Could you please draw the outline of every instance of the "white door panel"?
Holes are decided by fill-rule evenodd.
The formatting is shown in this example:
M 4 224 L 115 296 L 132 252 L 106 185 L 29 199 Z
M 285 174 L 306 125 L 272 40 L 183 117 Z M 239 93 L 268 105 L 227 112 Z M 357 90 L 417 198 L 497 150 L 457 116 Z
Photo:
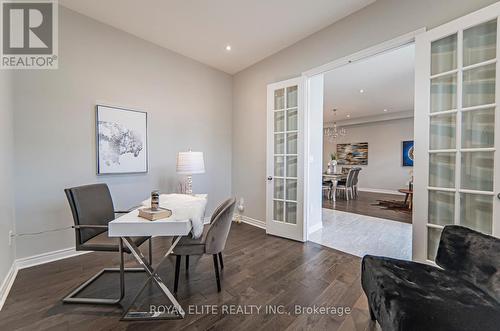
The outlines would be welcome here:
M 267 233 L 295 240 L 304 241 L 303 185 L 304 171 L 304 146 L 303 142 L 304 124 L 303 116 L 304 110 L 304 89 L 303 78 L 297 78 L 268 85 L 267 94 L 267 166 L 266 229 Z
M 415 149 L 416 155 L 414 174 L 415 182 L 414 187 L 415 193 L 413 230 L 414 260 L 430 262 L 434 260 L 442 228 L 449 224 L 462 225 L 500 238 L 500 200 L 497 196 L 500 190 L 500 146 L 499 81 L 499 27 L 500 3 L 490 6 L 417 36 L 416 43 Z

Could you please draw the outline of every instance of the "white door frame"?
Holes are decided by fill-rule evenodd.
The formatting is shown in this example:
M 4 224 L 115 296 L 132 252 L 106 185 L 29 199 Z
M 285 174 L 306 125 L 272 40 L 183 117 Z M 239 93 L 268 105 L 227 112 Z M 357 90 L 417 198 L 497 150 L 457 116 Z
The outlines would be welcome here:
M 317 198 L 314 193 L 315 183 L 322 182 L 321 173 L 317 171 L 318 165 L 318 161 L 322 165 L 323 160 L 322 149 L 319 151 L 312 146 L 320 139 L 323 140 L 323 131 L 311 130 L 311 122 L 317 120 L 317 113 L 321 111 L 321 118 L 323 111 L 323 97 L 321 92 L 321 100 L 318 100 L 320 94 L 312 94 L 312 89 L 319 81 L 323 82 L 323 77 L 326 72 L 363 59 L 388 51 L 414 43 L 417 36 L 425 32 L 426 28 L 424 27 L 398 37 L 328 63 L 303 72 L 302 75 L 305 79 L 304 108 L 304 193 L 304 218 L 306 241 L 310 233 L 314 232 L 322 227 L 322 223 L 314 220 L 322 219 L 321 201 L 318 209 L 314 202 Z

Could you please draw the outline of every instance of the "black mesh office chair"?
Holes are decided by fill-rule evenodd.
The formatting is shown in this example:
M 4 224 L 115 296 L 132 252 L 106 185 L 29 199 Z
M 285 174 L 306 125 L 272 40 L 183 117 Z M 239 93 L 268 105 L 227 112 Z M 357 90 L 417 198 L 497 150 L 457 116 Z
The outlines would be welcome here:
M 123 247 L 121 238 L 112 238 L 108 237 L 108 223 L 116 218 L 115 214 L 120 214 L 127 213 L 127 211 L 114 211 L 113 203 L 109 189 L 106 184 L 93 184 L 66 189 L 64 190 L 68 200 L 73 216 L 77 251 L 84 251 L 119 252 L 120 256 L 120 268 L 105 268 L 88 280 L 79 286 L 62 300 L 66 303 L 112 304 L 117 304 L 123 299 L 125 291 L 124 282 L 124 272 L 144 272 L 144 268 L 124 268 L 124 261 L 123 252 L 130 253 L 130 249 Z M 120 297 L 115 299 L 99 298 L 90 298 L 76 297 L 79 293 L 96 280 L 105 272 L 120 272 Z M 152 262 L 152 243 L 150 237 L 137 237 L 133 239 L 137 246 L 141 245 L 149 239 L 149 261 Z

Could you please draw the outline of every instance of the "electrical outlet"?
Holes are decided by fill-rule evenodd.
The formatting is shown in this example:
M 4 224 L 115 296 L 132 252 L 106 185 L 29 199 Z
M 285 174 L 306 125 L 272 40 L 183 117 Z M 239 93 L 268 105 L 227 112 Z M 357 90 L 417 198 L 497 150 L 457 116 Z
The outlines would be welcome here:
M 11 229 L 9 232 L 9 240 L 8 242 L 10 247 L 12 245 L 13 233 L 13 232 Z

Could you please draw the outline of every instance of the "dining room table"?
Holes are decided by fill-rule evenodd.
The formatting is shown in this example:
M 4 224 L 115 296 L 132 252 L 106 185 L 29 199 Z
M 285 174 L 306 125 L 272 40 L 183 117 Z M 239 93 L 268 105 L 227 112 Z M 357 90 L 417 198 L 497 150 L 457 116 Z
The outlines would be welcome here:
M 333 173 L 329 174 L 325 172 L 324 172 L 322 176 L 323 176 L 323 181 L 331 181 L 332 183 L 332 199 L 335 203 L 336 199 L 336 189 L 339 181 L 346 180 L 348 174 L 346 173 Z

